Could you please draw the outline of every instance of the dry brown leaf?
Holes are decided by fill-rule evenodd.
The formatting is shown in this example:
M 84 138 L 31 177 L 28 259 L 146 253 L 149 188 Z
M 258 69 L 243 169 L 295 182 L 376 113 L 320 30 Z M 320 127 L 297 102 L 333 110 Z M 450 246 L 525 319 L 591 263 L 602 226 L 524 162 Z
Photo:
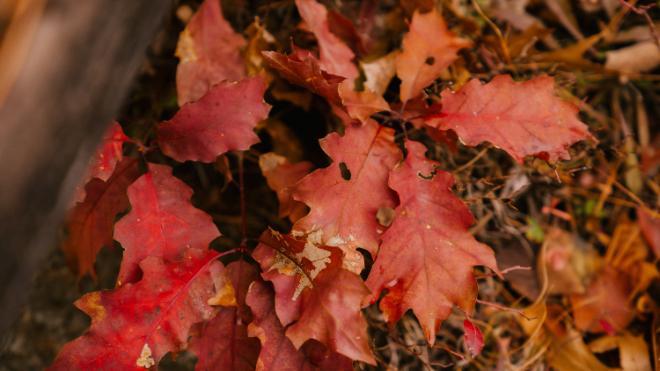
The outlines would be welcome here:
M 377 94 L 381 95 L 384 94 L 391 80 L 394 76 L 396 72 L 395 63 L 396 56 L 398 52 L 395 51 L 370 62 L 361 62 L 360 65 L 364 73 L 365 77 L 364 85 L 366 89 L 370 90 Z
M 633 318 L 634 312 L 628 299 L 632 289 L 631 283 L 628 276 L 610 267 L 605 267 L 587 288 L 585 293 L 570 296 L 576 327 L 580 330 L 597 333 L 624 330 Z
M 246 32 L 248 39 L 247 44 L 243 52 L 243 58 L 245 62 L 248 76 L 261 75 L 267 83 L 273 80 L 272 76 L 264 69 L 264 59 L 261 52 L 269 49 L 269 46 L 275 42 L 275 38 L 263 26 L 258 18 L 247 28 Z
M 645 41 L 630 46 L 615 50 L 606 52 L 606 59 L 605 68 L 611 70 L 623 73 L 636 73 L 649 71 L 660 65 L 660 50 L 654 41 Z
M 548 277 L 548 294 L 570 294 L 583 293 L 585 289 L 583 282 L 587 280 L 596 271 L 600 264 L 600 258 L 593 248 L 588 245 L 577 237 L 563 230 L 556 228 L 551 228 L 546 234 L 546 249 L 544 262 L 546 266 Z
M 651 366 L 649 360 L 649 355 L 648 348 L 644 339 L 642 336 L 634 336 L 631 334 L 627 333 L 619 338 L 620 363 L 624 371 L 651 371 Z
M 559 371 L 599 371 L 614 370 L 607 367 L 597 359 L 584 342 L 582 338 L 582 334 L 574 329 L 568 329 L 567 334 L 564 336 L 555 338 L 552 343 L 547 355 L 547 359 L 551 367 Z
M 526 8 L 530 1 L 528 0 L 496 0 L 492 7 L 493 16 L 497 19 L 509 23 L 515 30 L 524 31 L 531 27 L 537 27 L 542 29 L 546 28 L 542 21 L 527 12 Z M 542 38 L 543 42 L 551 49 L 556 49 L 560 47 L 559 43 L 555 39 L 550 33 Z

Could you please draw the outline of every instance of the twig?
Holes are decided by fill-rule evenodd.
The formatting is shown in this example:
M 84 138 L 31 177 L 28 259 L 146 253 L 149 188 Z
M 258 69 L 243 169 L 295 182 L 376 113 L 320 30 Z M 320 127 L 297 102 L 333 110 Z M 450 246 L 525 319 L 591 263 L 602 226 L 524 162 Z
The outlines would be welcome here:
M 242 248 L 246 246 L 247 239 L 247 222 L 246 207 L 245 196 L 244 173 L 243 159 L 244 160 L 243 152 L 238 152 L 238 162 L 239 184 L 240 206 L 241 222 L 241 226 L 242 240 L 240 244 Z
M 520 310 L 504 306 L 497 303 L 476 299 L 476 302 L 480 304 L 490 306 L 498 309 L 503 311 L 512 312 L 517 314 L 530 321 L 535 319 L 537 318 L 531 318 L 524 314 L 522 310 Z
M 635 6 L 629 3 L 625 0 L 619 0 L 622 6 L 627 8 L 635 13 L 644 17 L 649 27 L 652 36 L 653 36 L 656 45 L 660 50 L 660 37 L 659 37 L 653 21 L 651 17 L 647 11 L 657 5 L 653 3 L 646 5 Z
M 495 23 L 487 17 L 481 8 L 476 0 L 472 1 L 473 6 L 479 15 L 486 21 L 496 34 L 500 42 L 500 45 L 506 64 L 510 64 L 511 60 L 510 53 L 507 45 L 502 33 Z
M 464 164 L 454 171 L 456 173 L 460 172 L 470 167 L 486 154 L 488 150 L 488 148 L 484 148 L 474 157 L 471 160 Z

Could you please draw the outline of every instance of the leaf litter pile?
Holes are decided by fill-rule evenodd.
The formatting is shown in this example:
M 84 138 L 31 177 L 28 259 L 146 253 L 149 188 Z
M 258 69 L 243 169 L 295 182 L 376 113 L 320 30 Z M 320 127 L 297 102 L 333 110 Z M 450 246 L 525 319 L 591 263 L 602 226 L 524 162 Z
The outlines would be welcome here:
M 70 370 L 185 369 L 214 370 L 472 369 L 657 370 L 660 291 L 657 262 L 660 253 L 658 93 L 660 50 L 654 3 L 606 0 L 376 1 L 293 1 L 239 2 L 206 0 L 201 3 L 182 1 L 154 42 L 132 94 L 117 122 L 111 124 L 76 195 L 62 233 L 61 247 L 38 278 L 32 302 L 1 359 L 0 368 Z

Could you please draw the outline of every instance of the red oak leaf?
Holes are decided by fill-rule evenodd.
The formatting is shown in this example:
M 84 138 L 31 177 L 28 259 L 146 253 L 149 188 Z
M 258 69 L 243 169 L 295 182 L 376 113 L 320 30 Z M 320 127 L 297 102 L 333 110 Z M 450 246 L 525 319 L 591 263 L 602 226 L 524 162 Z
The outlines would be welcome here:
M 309 51 L 293 46 L 293 52 L 288 56 L 283 54 L 271 51 L 266 51 L 262 53 L 268 65 L 276 70 L 288 81 L 292 83 L 308 89 L 314 93 L 327 99 L 330 103 L 338 105 L 342 103 L 338 93 L 338 84 L 344 80 L 344 78 L 326 72 L 321 69 L 318 59 Z
M 247 328 L 250 336 L 259 338 L 261 345 L 261 350 L 257 364 L 257 370 L 313 370 L 314 366 L 309 363 L 305 358 L 303 354 L 298 351 L 284 333 L 284 328 L 275 314 L 274 305 L 274 296 L 270 288 L 265 284 L 261 282 L 254 282 L 250 287 L 246 300 L 252 311 L 254 318 Z
M 263 278 L 272 282 L 275 288 L 275 307 L 277 315 L 283 325 L 289 325 L 285 333 L 298 350 L 309 339 L 317 340 L 332 350 L 352 359 L 370 363 L 374 362 L 369 348 L 365 321 L 360 312 L 360 302 L 370 293 L 359 276 L 342 268 L 342 253 L 338 248 L 321 245 L 319 240 L 313 235 L 301 239 L 266 231 L 261 238 L 261 242 L 252 255 L 261 264 Z
M 364 122 L 374 113 L 382 111 L 389 111 L 390 107 L 386 100 L 380 95 L 368 90 L 358 92 L 353 89 L 353 83 L 349 81 L 343 81 L 339 86 L 339 92 L 342 102 L 350 117 Z
M 295 2 L 301 17 L 305 22 L 307 26 L 314 34 L 317 39 L 320 51 L 320 62 L 321 68 L 331 74 L 344 77 L 350 80 L 355 79 L 358 75 L 357 67 L 352 62 L 354 55 L 350 48 L 343 43 L 339 38 L 330 32 L 328 21 L 328 11 L 323 5 L 314 0 L 296 0 Z
M 117 122 L 113 122 L 105 133 L 103 140 L 93 157 L 90 171 L 89 178 L 98 178 L 102 180 L 107 181 L 113 173 L 116 165 L 123 159 L 122 147 L 125 142 L 129 140 L 129 139 L 124 133 L 121 126 Z
M 509 75 L 498 75 L 490 83 L 483 85 L 476 79 L 471 80 L 457 92 L 446 90 L 442 92 L 442 112 L 427 120 L 428 125 L 444 130 L 450 129 L 456 132 L 463 143 L 472 146 L 487 141 L 509 153 L 516 161 L 522 162 L 525 156 L 532 155 L 551 161 L 570 158 L 567 148 L 579 140 L 588 139 L 595 140 L 588 130 L 587 126 L 577 118 L 578 108 L 556 96 L 554 90 L 554 79 L 548 76 L 540 76 L 524 82 L 514 82 Z
M 304 370 L 352 370 L 352 360 L 335 353 L 328 352 L 322 344 L 312 341 L 306 342 L 299 352 L 285 335 L 285 330 L 274 311 L 274 296 L 271 288 L 263 282 L 254 282 L 250 287 L 247 298 L 247 302 L 254 315 L 254 320 L 248 327 L 248 333 L 252 336 L 258 337 L 262 344 L 261 350 L 257 364 L 257 370 L 289 370 L 293 371 Z
M 429 343 L 434 344 L 436 332 L 455 304 L 470 314 L 475 304 L 477 287 L 473 272 L 473 265 L 483 265 L 497 271 L 494 254 L 489 247 L 475 240 L 467 229 L 473 222 L 473 217 L 465 204 L 452 193 L 453 177 L 448 173 L 437 169 L 438 163 L 424 158 L 425 147 L 419 143 L 408 142 L 408 155 L 405 161 L 391 172 L 388 185 L 399 194 L 400 204 L 396 209 L 393 222 L 383 236 L 381 247 L 366 284 L 373 292 L 372 300 L 376 300 L 382 290 L 387 289 L 387 293 L 380 302 L 380 307 L 389 323 L 394 323 L 409 309 L 413 310 L 423 328 Z
M 257 358 L 259 351 L 259 340 L 248 336 L 247 327 L 240 319 L 236 308 L 221 308 L 218 314 L 210 321 L 200 326 L 199 334 L 191 340 L 190 350 L 199 357 L 195 369 L 199 371 L 229 370 L 240 371 L 250 371 L 255 370 Z
M 220 235 L 210 216 L 192 205 L 190 201 L 193 191 L 183 182 L 172 175 L 172 169 L 164 165 L 149 164 L 149 171 L 134 182 L 127 190 L 132 210 L 115 225 L 115 239 L 121 243 L 124 249 L 124 253 L 118 277 L 118 285 L 136 281 L 139 277 L 139 262 L 149 256 L 157 256 L 170 260 L 180 257 L 187 249 L 207 249 L 211 241 Z
M 249 334 L 259 338 L 262 344 L 257 365 L 257 370 L 313 370 L 318 369 L 316 365 L 306 358 L 305 354 L 301 351 L 298 351 L 284 333 L 285 329 L 281 324 L 274 311 L 274 297 L 272 291 L 267 285 L 262 282 L 254 282 L 251 286 L 247 298 L 247 302 L 251 309 L 254 315 L 254 320 L 248 327 Z
M 265 231 L 260 238 L 260 243 L 251 255 L 261 264 L 263 278 L 273 283 L 276 294 L 275 309 L 281 323 L 285 326 L 299 318 L 302 308 L 299 298 L 302 291 L 311 286 L 314 279 L 319 273 L 330 265 L 340 264 L 341 256 L 338 249 L 333 249 L 323 246 L 317 246 L 321 243 L 312 236 L 307 240 L 286 235 L 273 231 Z
M 399 161 L 401 154 L 393 139 L 393 130 L 385 128 L 370 120 L 359 126 L 348 126 L 343 137 L 333 132 L 320 141 L 322 149 L 332 158 L 333 162 L 329 167 L 316 170 L 298 182 L 293 193 L 294 199 L 304 202 L 311 208 L 311 213 L 297 221 L 292 230 L 307 234 L 320 231 L 322 244 L 341 247 L 347 254 L 347 259 L 352 259 L 351 253 L 360 255 L 354 249 L 361 246 L 375 256 L 378 248 L 379 233 L 385 228 L 378 224 L 376 217 L 379 208 L 386 207 L 394 208 L 397 199 L 387 185 L 387 177 L 391 168 Z M 362 267 L 357 265 L 352 271 L 359 272 Z
M 156 365 L 166 353 L 182 350 L 187 343 L 190 327 L 195 323 L 211 319 L 215 311 L 207 302 L 215 293 L 214 285 L 222 277 L 223 265 L 216 260 L 217 253 L 192 249 L 179 261 L 168 263 L 157 257 L 150 257 L 141 262 L 140 266 L 144 273 L 143 279 L 134 284 L 128 284 L 111 291 L 94 292 L 84 296 L 76 302 L 77 306 L 93 319 L 89 332 L 64 346 L 51 367 L 52 370 L 144 370 Z
M 286 158 L 275 153 L 271 152 L 260 156 L 259 160 L 259 164 L 263 174 L 270 188 L 276 192 L 279 203 L 279 218 L 289 217 L 292 222 L 295 222 L 307 213 L 306 206 L 302 203 L 293 199 L 291 194 L 293 186 L 308 173 L 312 166 L 310 162 L 305 161 L 294 164 L 289 163 Z
M 223 17 L 222 11 L 219 0 L 205 0 L 179 37 L 176 54 L 181 60 L 177 68 L 176 80 L 178 100 L 180 106 L 199 99 L 205 95 L 213 85 L 225 80 L 239 80 L 245 77 L 246 73 L 240 50 L 247 44 L 242 36 L 234 31 L 231 26 Z
M 178 161 L 183 162 L 189 160 L 209 163 L 214 161 L 216 157 L 230 150 L 246 150 L 253 144 L 260 141 L 253 130 L 258 123 L 267 117 L 270 107 L 263 99 L 266 85 L 261 77 L 253 77 L 234 83 L 225 82 L 214 86 L 200 100 L 186 104 L 177 112 L 173 118 L 160 124 L 157 130 L 158 142 L 163 153 Z
M 340 39 L 353 50 L 357 50 L 363 55 L 368 54 L 365 46 L 373 42 L 373 40 L 368 40 L 369 36 L 368 32 L 363 32 L 365 27 L 357 27 L 350 18 L 341 13 L 336 10 L 328 9 L 327 20 L 328 28 L 332 30 L 331 33 Z M 364 26 L 366 20 L 362 13 L 356 23 L 360 26 Z
M 239 260 L 229 264 L 225 270 L 232 284 L 235 294 L 235 306 L 222 308 L 213 320 L 200 325 L 191 341 L 190 350 L 199 358 L 195 369 L 200 371 L 225 370 L 255 370 L 260 347 L 258 338 L 248 337 L 247 325 L 251 320 L 251 313 L 246 304 L 246 297 L 250 284 L 259 276 L 252 264 Z
M 85 194 L 82 184 L 94 178 L 107 181 L 113 173 L 116 166 L 123 158 L 123 144 L 130 139 L 124 133 L 120 125 L 115 120 L 110 126 L 104 135 L 101 143 L 97 148 L 96 152 L 90 160 L 89 167 L 81 185 L 77 186 L 74 198 L 74 202 L 80 202 L 84 200 Z
M 304 291 L 301 296 L 301 302 L 302 311 L 299 319 L 287 329 L 286 335 L 298 349 L 309 339 L 314 339 L 324 344 L 330 349 L 352 359 L 375 365 L 375 361 L 369 346 L 366 321 L 360 311 L 361 302 L 369 291 L 360 277 L 356 274 L 341 268 L 331 268 L 321 271 L 313 282 L 313 289 Z
M 246 303 L 246 297 L 251 283 L 259 278 L 257 267 L 243 260 L 239 260 L 228 264 L 227 269 L 228 275 L 235 289 L 237 305 L 241 319 L 246 324 L 250 322 L 252 317 L 251 312 Z
M 313 339 L 310 339 L 303 344 L 300 350 L 312 364 L 314 364 L 318 370 L 339 371 L 354 370 L 352 360 L 336 352 L 331 351 L 324 345 L 318 341 Z
M 130 206 L 126 192 L 129 185 L 141 174 L 137 165 L 137 160 L 128 158 L 117 164 L 111 177 L 105 181 L 95 178 L 88 182 L 85 188 L 86 196 L 82 202 L 77 203 L 68 215 L 67 224 L 68 234 L 62 245 L 63 250 L 69 264 L 77 273 L 79 277 L 89 273 L 94 276 L 94 263 L 97 254 L 103 246 L 112 246 L 113 238 L 113 228 L 116 216 Z
M 464 341 L 468 349 L 472 356 L 476 356 L 480 354 L 482 350 L 484 345 L 483 340 L 483 336 L 479 328 L 466 318 L 463 323 L 464 327 Z
M 414 12 L 409 31 L 403 38 L 402 45 L 402 51 L 396 58 L 395 64 L 397 76 L 401 79 L 400 96 L 401 101 L 404 102 L 420 94 L 423 89 L 437 79 L 446 68 L 457 59 L 458 50 L 469 47 L 472 43 L 468 40 L 457 37 L 450 31 L 440 13 L 434 8 L 431 12 L 423 14 L 418 11 Z

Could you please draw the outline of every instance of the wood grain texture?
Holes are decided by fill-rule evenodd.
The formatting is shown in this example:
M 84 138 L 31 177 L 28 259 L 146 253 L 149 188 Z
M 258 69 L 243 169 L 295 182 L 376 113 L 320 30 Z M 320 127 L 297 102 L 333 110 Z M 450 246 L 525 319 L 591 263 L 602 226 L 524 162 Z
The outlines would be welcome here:
M 6 333 L 6 329 L 14 322 L 27 298 L 34 274 L 45 254 L 54 245 L 56 232 L 76 184 L 81 177 L 87 163 L 107 124 L 116 114 L 144 57 L 146 49 L 166 14 L 172 9 L 172 0 L 48 0 L 21 69 L 0 110 L 0 256 L 0 334 Z

